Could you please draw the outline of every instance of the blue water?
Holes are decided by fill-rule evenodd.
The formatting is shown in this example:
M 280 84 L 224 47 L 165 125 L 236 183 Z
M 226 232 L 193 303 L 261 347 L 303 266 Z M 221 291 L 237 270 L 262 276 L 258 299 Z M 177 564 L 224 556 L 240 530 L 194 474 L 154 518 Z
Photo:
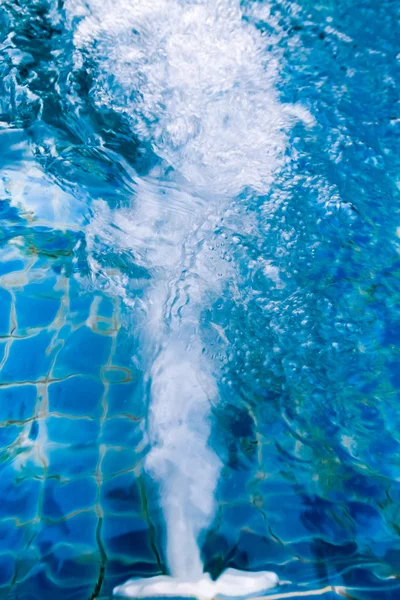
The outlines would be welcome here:
M 198 545 L 200 562 L 214 578 L 226 568 L 275 571 L 283 583 L 279 593 L 340 586 L 349 599 L 400 599 L 400 392 L 399 41 L 399 5 L 393 1 L 262 2 L 157 0 L 132 2 L 3 0 L 0 6 L 0 168 L 1 172 L 0 319 L 0 596 L 22 600 L 110 598 L 113 587 L 132 577 L 145 577 L 187 568 L 178 562 Z

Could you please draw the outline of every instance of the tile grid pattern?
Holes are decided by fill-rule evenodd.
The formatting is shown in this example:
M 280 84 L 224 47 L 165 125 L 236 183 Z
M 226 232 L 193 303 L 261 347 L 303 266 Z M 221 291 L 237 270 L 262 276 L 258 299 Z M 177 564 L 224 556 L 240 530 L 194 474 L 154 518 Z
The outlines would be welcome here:
M 24 583 L 40 580 L 44 571 L 49 584 L 84 587 L 87 597 L 95 597 L 100 591 L 106 564 L 127 564 L 127 570 L 138 558 L 134 529 L 140 530 L 144 543 L 144 561 L 153 570 L 157 569 L 150 545 L 145 543 L 149 527 L 141 503 L 141 495 L 134 476 L 141 461 L 136 453 L 142 433 L 140 417 L 130 414 L 129 400 L 134 384 L 128 355 L 122 365 L 117 362 L 118 337 L 121 333 L 118 316 L 118 300 L 111 301 L 103 295 L 79 291 L 74 280 L 40 267 L 41 259 L 28 258 L 22 270 L 4 274 L 1 279 L 3 326 L 1 342 L 3 349 L 0 376 L 0 430 L 3 434 L 2 453 L 2 496 L 4 500 L 0 526 L 16 528 L 29 542 L 21 554 L 9 545 L 9 551 L 0 555 L 2 565 L 1 592 L 9 592 L 15 584 L 24 590 Z M 75 573 L 76 562 L 84 561 L 88 563 Z M 30 301 L 26 306 L 21 305 L 27 293 Z M 31 557 L 29 570 L 26 552 L 28 547 Z M 110 405 L 109 395 L 115 399 L 114 406 Z M 16 432 L 10 444 L 9 436 L 12 431 Z M 8 308 L 8 324 L 4 316 Z M 71 580 L 68 584 L 69 567 Z

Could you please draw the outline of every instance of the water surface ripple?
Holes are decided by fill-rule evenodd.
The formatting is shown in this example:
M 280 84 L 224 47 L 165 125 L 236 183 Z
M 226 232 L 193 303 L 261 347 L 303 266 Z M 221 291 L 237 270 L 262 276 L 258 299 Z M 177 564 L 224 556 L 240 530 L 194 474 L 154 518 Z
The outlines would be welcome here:
M 326 588 L 328 599 L 345 588 L 350 599 L 400 598 L 400 470 L 399 247 L 399 11 L 395 1 L 324 1 L 146 0 L 109 2 L 98 0 L 4 0 L 0 5 L 0 183 L 1 187 L 0 272 L 0 595 L 21 600 L 106 598 L 125 579 L 205 568 L 215 578 L 226 568 L 275 571 L 284 584 L 273 594 Z

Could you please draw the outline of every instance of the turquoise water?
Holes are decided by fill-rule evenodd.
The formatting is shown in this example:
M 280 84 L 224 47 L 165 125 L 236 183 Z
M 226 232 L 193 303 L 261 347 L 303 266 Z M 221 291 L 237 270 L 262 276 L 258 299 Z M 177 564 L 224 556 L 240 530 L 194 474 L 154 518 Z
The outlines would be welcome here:
M 398 433 L 400 422 L 400 288 L 398 4 L 392 1 L 258 2 L 164 0 L 129 2 L 3 0 L 0 6 L 0 168 L 1 172 L 0 319 L 0 437 L 1 447 L 0 510 L 0 594 L 7 598 L 88 600 L 110 597 L 113 587 L 132 577 L 145 577 L 187 568 L 178 561 L 199 547 L 199 560 L 214 578 L 225 568 L 275 571 L 283 583 L 278 592 L 305 591 L 331 585 L 346 588 L 349 599 L 400 599 L 400 450 Z

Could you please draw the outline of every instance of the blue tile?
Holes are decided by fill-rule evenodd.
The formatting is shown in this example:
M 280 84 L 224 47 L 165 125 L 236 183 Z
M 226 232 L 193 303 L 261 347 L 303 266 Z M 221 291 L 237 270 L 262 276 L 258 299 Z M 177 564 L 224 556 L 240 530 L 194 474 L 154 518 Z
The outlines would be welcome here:
M 240 531 L 239 539 L 235 545 L 235 555 L 240 556 L 246 556 L 246 560 L 252 569 L 259 570 L 265 569 L 265 564 L 279 564 L 289 562 L 292 558 L 289 548 L 283 544 L 272 539 L 269 536 L 266 523 L 264 526 L 257 529 L 257 532 L 244 530 Z M 247 523 L 243 523 L 243 527 L 247 527 Z M 231 542 L 230 546 L 233 546 Z
M 94 475 L 96 471 L 99 458 L 99 451 L 96 444 L 89 444 L 87 445 L 72 445 L 68 447 L 64 446 L 55 448 L 49 448 L 48 453 L 49 457 L 48 476 L 61 476 L 65 477 L 86 476 Z
M 10 425 L 8 424 L 0 427 L 0 448 L 7 448 L 9 445 L 13 444 L 22 431 L 23 427 L 16 425 Z
M 3 553 L 5 554 L 0 554 L 0 587 L 2 587 L 10 585 L 13 579 L 15 570 L 15 558 L 12 554 L 8 553 Z
M 133 449 L 137 448 L 143 437 L 141 422 L 135 421 L 126 417 L 115 417 L 106 420 L 103 424 L 101 436 L 101 442 L 111 446 L 118 446 L 123 445 Z
M 16 568 L 15 581 L 14 585 L 24 579 L 28 577 L 33 571 L 37 569 L 38 564 L 40 564 L 40 555 L 37 549 L 33 548 L 29 545 L 34 536 L 34 534 L 31 527 L 24 527 L 24 530 L 29 529 L 29 538 L 27 535 L 25 542 L 28 547 L 22 548 L 16 555 Z
M 2 517 L 17 517 L 22 521 L 28 521 L 38 516 L 38 504 L 42 482 L 33 478 L 26 478 L 21 481 L 17 479 L 17 474 L 14 470 L 4 471 L 1 472 L 0 483 L 1 513 Z
M 40 565 L 31 575 L 27 580 L 19 584 L 15 591 L 19 591 L 16 597 L 20 600 L 53 600 L 60 597 L 60 600 L 80 600 L 90 598 L 93 593 L 94 588 L 93 584 L 79 585 L 69 585 L 63 586 L 58 582 L 53 581 L 48 575 L 44 565 Z
M 17 598 L 23 600 L 37 600 L 38 597 L 41 600 L 54 600 L 55 597 L 60 594 L 60 588 L 47 578 L 44 565 L 39 563 L 30 572 L 26 580 L 19 582 L 15 589 Z
M 16 311 L 17 315 L 18 331 L 22 331 L 30 328 L 39 327 L 46 327 L 53 321 L 60 307 L 61 294 L 53 289 L 56 283 L 56 278 L 52 277 L 42 282 L 29 284 L 25 286 L 22 292 L 16 294 Z
M 91 583 L 93 589 L 98 579 L 99 571 L 100 556 L 97 549 L 88 547 L 81 544 L 75 544 L 72 546 L 69 544 L 57 544 L 47 555 L 42 561 L 47 565 L 53 581 L 58 582 L 60 586 L 69 587 L 73 585 L 82 585 Z
M 0 287 L 0 336 L 7 336 L 10 332 L 10 321 L 11 301 L 11 296 L 9 292 L 3 288 Z
M 53 334 L 44 330 L 37 335 L 27 338 L 13 340 L 10 349 L 9 355 L 3 368 L 0 373 L 0 381 L 5 382 L 35 381 L 44 378 L 48 375 L 51 365 L 53 357 L 53 352 L 49 353 L 47 351 L 49 345 Z
M 103 519 L 102 536 L 105 549 L 108 555 L 118 555 L 135 556 L 142 559 L 154 560 L 154 556 L 150 542 L 148 524 L 142 517 L 133 516 L 108 516 Z
M 107 449 L 103 458 L 102 465 L 102 472 L 104 477 L 110 477 L 116 474 L 133 468 L 138 462 L 139 458 L 135 451 L 131 449 Z
M 144 414 L 145 409 L 142 390 L 140 385 L 135 381 L 131 381 L 124 383 L 114 383 L 109 385 L 107 395 L 107 406 L 108 404 L 107 416 L 110 416 L 122 414 L 131 414 L 137 418 L 142 418 Z
M 114 314 L 115 310 L 114 301 L 113 299 L 107 296 L 103 296 L 101 299 L 98 309 L 97 314 L 102 317 L 107 318 L 112 318 Z
M 87 477 L 85 478 L 63 483 L 56 479 L 47 479 L 44 485 L 44 489 L 42 515 L 53 520 L 59 519 L 76 511 L 93 507 L 96 502 L 98 487 L 94 477 Z
M 89 374 L 94 375 L 98 373 L 101 366 L 107 363 L 111 347 L 112 339 L 95 333 L 86 326 L 81 326 L 68 337 L 63 348 L 58 354 L 54 371 L 55 378 L 59 378 L 74 374 Z
M 24 532 L 24 528 L 19 527 L 15 527 L 10 521 L 0 521 L 0 553 L 7 551 L 17 552 L 21 550 L 26 542 Z
M 133 473 L 126 473 L 104 481 L 100 490 L 100 503 L 105 513 L 109 513 L 134 512 L 139 513 L 141 510 L 141 500 L 140 489 L 136 478 Z
M 72 419 L 68 417 L 62 417 L 50 416 L 46 419 L 47 433 L 49 441 L 54 442 L 58 442 L 62 444 L 70 444 L 74 445 L 79 444 L 84 444 L 97 439 L 99 434 L 100 426 L 99 420 L 89 419 Z
M 242 527 L 247 527 L 253 531 L 261 531 L 265 533 L 266 525 L 264 517 L 261 511 L 256 508 L 250 501 L 245 502 L 236 503 L 233 505 L 226 505 L 223 510 L 221 520 L 222 518 L 223 523 L 227 525 L 227 529 L 239 529 Z
M 123 367 L 127 367 L 135 371 L 134 364 L 132 358 L 137 352 L 137 342 L 129 330 L 121 327 L 118 332 L 116 342 L 116 346 L 115 351 L 113 355 L 113 364 L 119 365 Z
M 13 260 L 5 261 L 0 261 L 0 276 L 13 272 L 15 272 L 20 271 L 24 269 L 25 265 L 23 261 L 18 259 Z
M 37 391 L 36 386 L 32 385 L 18 385 L 20 386 L 0 387 L 0 421 L 12 420 L 15 421 L 23 421 L 30 418 L 34 415 L 37 396 Z
M 81 416 L 85 415 L 92 416 L 100 416 L 103 410 L 101 403 L 104 386 L 100 381 L 87 377 L 75 376 L 59 382 L 52 383 L 49 387 L 49 411 L 76 416 Z
M 43 520 L 41 528 L 36 537 L 34 543 L 42 553 L 52 552 L 55 545 L 64 543 L 73 544 L 82 544 L 96 552 L 98 549 L 96 538 L 96 531 L 98 523 L 98 519 L 93 511 L 82 513 L 60 521 L 54 522 Z
M 69 317 L 74 324 L 80 324 L 86 321 L 89 316 L 91 306 L 93 299 L 92 295 L 87 294 L 82 292 L 78 285 L 72 280 L 70 280 L 70 308 Z

